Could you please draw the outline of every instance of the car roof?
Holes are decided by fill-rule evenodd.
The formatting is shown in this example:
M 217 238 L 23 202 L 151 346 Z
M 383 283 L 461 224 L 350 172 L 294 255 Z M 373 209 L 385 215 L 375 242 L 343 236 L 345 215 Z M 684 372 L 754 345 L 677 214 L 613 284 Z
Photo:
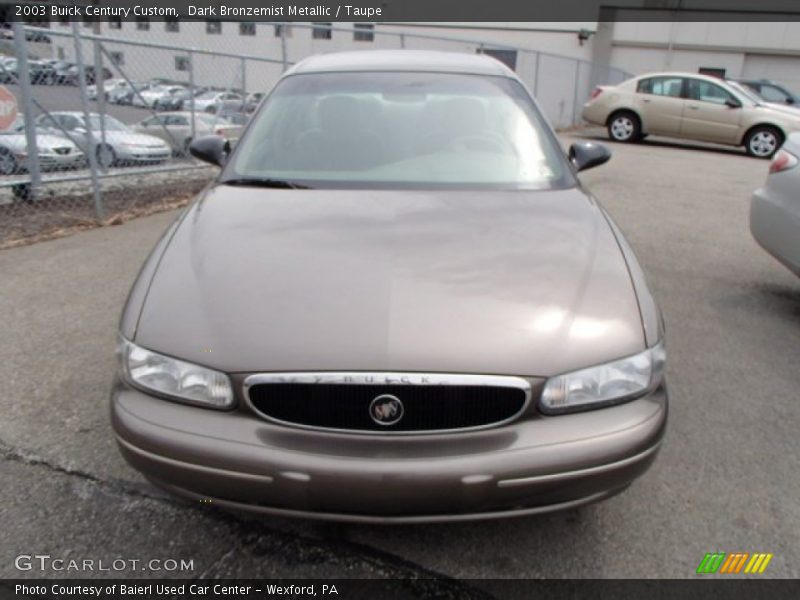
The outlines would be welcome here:
M 435 51 L 401 50 L 372 50 L 368 51 L 356 51 L 315 55 L 302 60 L 286 72 L 286 76 L 293 74 L 308 73 L 361 71 L 415 71 L 451 73 L 462 73 L 488 75 L 498 75 L 516 78 L 513 72 L 501 62 L 486 55 Z
M 670 71 L 668 72 L 656 72 L 638 75 L 632 79 L 639 80 L 654 77 L 686 77 L 704 80 L 716 83 L 724 83 L 728 80 L 724 78 L 699 73 Z

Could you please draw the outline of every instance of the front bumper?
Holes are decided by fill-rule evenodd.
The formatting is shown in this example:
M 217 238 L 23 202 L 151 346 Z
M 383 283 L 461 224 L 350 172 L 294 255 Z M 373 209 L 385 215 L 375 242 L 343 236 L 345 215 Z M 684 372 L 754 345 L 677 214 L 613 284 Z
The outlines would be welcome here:
M 797 205 L 796 195 L 786 198 L 779 194 L 766 188 L 760 188 L 754 192 L 751 203 L 750 218 L 750 228 L 753 236 L 760 246 L 797 275 L 800 276 L 800 209 Z
M 171 149 L 165 146 L 156 148 L 138 147 L 124 147 L 120 146 L 116 148 L 118 160 L 125 162 L 137 161 L 138 162 L 159 162 L 168 160 L 171 156 Z
M 422 522 L 514 516 L 569 508 L 605 498 L 621 490 L 646 471 L 656 457 L 667 419 L 667 393 L 665 387 L 632 402 L 595 411 L 550 417 L 528 417 L 498 428 L 467 433 L 396 436 L 330 433 L 277 426 L 241 410 L 222 412 L 183 405 L 155 398 L 117 382 L 111 395 L 112 422 L 122 454 L 128 462 L 156 484 L 176 494 L 225 507 L 277 514 L 363 522 Z
M 85 156 L 81 151 L 68 154 L 42 154 L 38 155 L 39 164 L 41 169 L 46 170 L 64 170 L 81 168 L 87 166 L 87 161 Z

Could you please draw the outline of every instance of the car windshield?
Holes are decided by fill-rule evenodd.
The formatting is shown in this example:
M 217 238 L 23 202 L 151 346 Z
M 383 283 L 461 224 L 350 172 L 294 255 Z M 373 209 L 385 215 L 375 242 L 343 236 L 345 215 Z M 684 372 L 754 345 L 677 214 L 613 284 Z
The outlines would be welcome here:
M 734 81 L 729 81 L 728 84 L 733 88 L 741 95 L 745 96 L 747 99 L 756 104 L 761 104 L 765 100 L 758 95 L 755 91 L 747 87 L 747 86 Z
M 223 172 L 222 181 L 272 180 L 293 181 L 312 187 L 439 189 L 505 189 L 562 187 L 572 181 L 558 144 L 522 86 L 511 78 L 465 74 L 400 72 L 297 74 L 281 81 L 263 106 Z
M 114 118 L 106 115 L 103 120 L 106 131 L 130 131 L 129 127 Z M 101 130 L 101 120 L 99 115 L 90 115 L 89 118 L 90 125 L 93 130 Z

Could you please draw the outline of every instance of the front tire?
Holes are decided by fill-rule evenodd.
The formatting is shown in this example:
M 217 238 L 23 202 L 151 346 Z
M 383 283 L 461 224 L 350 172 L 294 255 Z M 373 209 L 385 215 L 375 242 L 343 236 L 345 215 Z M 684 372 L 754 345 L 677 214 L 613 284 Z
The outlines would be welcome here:
M 745 148 L 749 156 L 767 159 L 771 158 L 783 143 L 783 136 L 780 131 L 775 128 L 767 126 L 760 126 L 751 130 L 747 135 L 745 141 Z
M 641 140 L 641 126 L 638 116 L 629 111 L 622 111 L 612 115 L 609 119 L 607 125 L 609 138 L 614 141 L 625 143 L 635 142 Z
M 97 146 L 96 155 L 97 162 L 100 167 L 104 169 L 110 168 L 116 161 L 116 156 L 112 147 L 107 144 Z
M 0 150 L 0 175 L 6 176 L 14 174 L 19 169 L 15 158 L 11 152 L 4 148 Z

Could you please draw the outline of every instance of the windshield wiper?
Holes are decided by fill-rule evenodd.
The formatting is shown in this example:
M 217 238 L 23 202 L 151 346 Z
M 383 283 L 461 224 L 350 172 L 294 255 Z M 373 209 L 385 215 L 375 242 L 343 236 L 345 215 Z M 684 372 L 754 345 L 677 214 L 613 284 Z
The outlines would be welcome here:
M 308 186 L 285 180 L 267 178 L 245 177 L 243 178 L 235 178 L 220 180 L 219 183 L 222 184 L 238 186 L 249 186 L 290 189 L 312 189 Z

